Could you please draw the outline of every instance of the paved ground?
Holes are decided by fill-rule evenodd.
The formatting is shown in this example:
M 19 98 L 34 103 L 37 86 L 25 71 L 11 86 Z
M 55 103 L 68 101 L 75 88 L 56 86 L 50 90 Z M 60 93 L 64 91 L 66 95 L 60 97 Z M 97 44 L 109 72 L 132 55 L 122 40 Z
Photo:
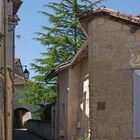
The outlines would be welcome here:
M 43 139 L 35 135 L 28 132 L 27 131 L 26 129 L 17 129 L 15 130 L 14 131 L 14 140 L 43 140 Z

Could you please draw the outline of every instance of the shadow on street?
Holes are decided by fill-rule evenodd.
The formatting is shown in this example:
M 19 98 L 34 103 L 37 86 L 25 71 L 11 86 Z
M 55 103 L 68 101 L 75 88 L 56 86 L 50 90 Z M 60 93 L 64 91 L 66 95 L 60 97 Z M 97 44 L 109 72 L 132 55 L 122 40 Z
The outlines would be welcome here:
M 30 133 L 25 129 L 18 129 L 14 130 L 14 140 L 43 140 L 43 139 L 31 133 Z

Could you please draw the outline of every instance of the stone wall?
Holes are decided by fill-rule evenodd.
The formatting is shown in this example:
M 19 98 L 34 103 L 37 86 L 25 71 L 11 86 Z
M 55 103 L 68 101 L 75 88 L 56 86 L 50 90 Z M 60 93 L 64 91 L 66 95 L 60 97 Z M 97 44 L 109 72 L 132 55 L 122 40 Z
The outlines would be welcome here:
M 69 76 L 68 78 L 69 73 L 68 75 L 69 71 L 68 70 L 64 70 L 62 74 L 61 72 L 58 76 L 58 95 L 57 106 L 58 110 L 57 108 L 58 111 L 57 116 L 58 114 L 57 120 L 58 124 L 57 122 L 57 129 L 56 131 L 58 139 L 59 140 L 63 139 L 62 140 L 65 138 L 66 140 L 68 136 L 67 137 L 68 133 L 68 89 L 69 91 L 68 84 Z
M 52 140 L 52 135 L 51 131 L 52 133 L 51 128 L 51 121 L 47 121 L 33 120 L 28 120 L 27 125 L 27 130 L 31 132 L 32 133 L 33 133 L 39 136 L 48 140 Z
M 69 127 L 68 125 L 69 131 L 68 136 L 69 140 L 73 139 L 77 139 L 84 136 L 88 136 L 89 132 L 89 95 L 89 91 L 88 84 L 89 86 L 88 77 L 88 62 L 87 58 L 80 60 L 80 63 L 75 64 L 74 66 L 70 68 L 69 77 L 69 86 L 68 105 L 68 118 Z
M 58 139 L 61 140 L 69 140 L 73 139 L 75 140 L 83 136 L 88 136 L 89 132 L 89 89 L 88 84 L 89 86 L 88 73 L 88 62 L 87 57 L 83 59 L 78 63 L 77 63 L 71 67 L 64 70 L 58 74 L 58 80 L 59 86 L 58 99 L 57 103 L 59 120 L 57 126 L 58 124 L 58 132 L 59 130 Z
M 3 90 L 0 90 L 0 139 L 1 140 L 5 139 L 4 138 L 4 113 L 3 110 L 4 112 L 3 107 L 4 107 L 3 104 Z M 4 30 L 3 27 L 4 27 L 3 20 L 3 1 L 0 1 L 0 31 L 2 34 Z M 3 65 L 3 44 L 4 43 L 0 42 L 0 67 L 4 66 Z M 3 77 L 4 76 L 0 75 L 0 89 L 3 87 Z
M 132 89 L 133 85 L 132 80 L 132 69 L 140 66 L 140 60 L 138 59 L 140 56 L 140 31 L 138 30 L 134 33 L 130 32 L 130 26 L 108 19 L 104 18 L 96 18 L 89 23 L 89 32 L 88 30 L 89 36 L 89 70 L 90 76 L 89 74 L 90 100 L 90 106 L 91 112 L 90 110 L 91 135 L 91 139 L 98 140 L 134 140 L 132 130 L 132 103 Z
M 80 121 L 80 115 L 79 115 L 81 110 L 80 109 L 80 85 L 81 87 L 80 82 L 80 77 L 81 73 L 80 68 L 81 68 L 81 64 L 78 64 L 76 65 L 72 68 L 70 68 L 69 73 L 69 85 L 68 102 L 68 140 L 75 139 L 77 139 L 79 137 L 78 134 L 80 129 L 76 129 L 78 128 L 78 123 L 82 123 Z
M 82 61 L 81 66 L 81 74 L 80 78 L 81 77 L 80 81 L 82 81 L 78 84 L 82 84 L 80 86 L 80 108 L 79 106 L 80 111 L 79 118 L 80 116 L 80 121 L 81 125 L 80 134 L 79 136 L 84 136 L 88 137 L 89 135 L 89 80 L 88 65 L 88 58 L 86 58 Z

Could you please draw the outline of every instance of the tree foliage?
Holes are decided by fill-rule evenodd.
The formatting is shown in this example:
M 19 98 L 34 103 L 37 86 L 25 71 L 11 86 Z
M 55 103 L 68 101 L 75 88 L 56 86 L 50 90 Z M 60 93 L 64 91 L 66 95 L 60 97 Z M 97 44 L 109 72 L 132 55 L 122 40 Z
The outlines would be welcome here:
M 54 103 L 54 102 L 56 99 L 55 88 L 51 87 L 52 88 L 46 88 L 45 85 L 41 84 L 43 83 L 35 82 L 26 82 L 26 84 L 24 90 L 20 90 L 19 92 L 23 94 L 26 98 L 21 98 L 20 101 L 21 102 L 28 104 L 39 105 L 43 105 L 50 104 Z
M 47 120 L 49 119 L 50 121 L 50 114 L 51 116 L 50 107 L 56 100 L 56 96 L 55 87 L 52 87 L 48 88 L 43 84 L 38 82 L 34 82 L 28 81 L 30 82 L 26 82 L 25 88 L 21 90 L 18 90 L 17 92 L 23 95 L 18 101 L 20 103 L 36 105 L 40 106 L 40 107 L 37 111 L 33 112 L 32 112 L 34 116 L 35 116 L 39 119 L 43 120 Z
M 36 38 L 40 43 L 46 47 L 46 52 L 41 52 L 42 58 L 36 58 L 34 63 L 31 64 L 33 69 L 39 74 L 33 78 L 37 80 L 44 80 L 44 76 L 48 74 L 59 64 L 69 60 L 76 54 L 85 39 L 85 37 L 80 27 L 79 26 L 77 18 L 77 14 L 82 11 L 91 9 L 98 4 L 102 0 L 98 0 L 95 2 L 90 1 L 92 0 L 61 0 L 61 3 L 51 2 L 47 5 L 45 5 L 46 9 L 45 11 L 41 11 L 42 14 L 47 17 L 49 24 L 46 25 L 42 27 L 44 31 L 45 32 L 38 32 L 36 33 L 38 37 Z
M 47 75 L 58 65 L 73 58 L 73 57 L 77 52 L 83 43 L 86 38 L 85 37 L 78 23 L 77 16 L 78 13 L 83 11 L 92 9 L 92 8 L 98 4 L 102 0 L 96 0 L 98 1 L 94 2 L 91 0 L 60 0 L 60 2 L 51 2 L 46 5 L 45 6 L 46 10 L 39 12 L 45 16 L 46 17 L 48 21 L 47 25 L 42 26 L 43 32 L 36 32 L 37 38 L 34 39 L 38 41 L 46 48 L 46 51 L 41 53 L 42 58 L 36 58 L 34 62 L 35 63 L 31 63 L 32 68 L 36 73 L 37 74 L 33 77 L 35 82 L 33 83 L 27 84 L 28 90 L 24 92 L 27 98 L 23 101 L 25 102 L 33 104 L 38 104 L 38 102 L 47 100 L 48 101 L 55 101 L 56 96 L 53 95 L 55 91 L 53 87 L 49 85 L 48 87 L 44 86 L 46 81 L 45 80 L 45 76 Z M 48 82 L 56 82 L 55 78 Z

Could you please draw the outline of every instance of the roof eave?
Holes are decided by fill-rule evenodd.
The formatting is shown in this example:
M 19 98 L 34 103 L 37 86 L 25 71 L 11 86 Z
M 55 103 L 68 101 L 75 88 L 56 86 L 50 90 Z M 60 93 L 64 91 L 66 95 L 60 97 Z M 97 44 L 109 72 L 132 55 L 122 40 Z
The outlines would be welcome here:
M 94 19 L 98 18 L 99 17 L 106 17 L 112 20 L 114 20 L 118 22 L 120 22 L 126 24 L 130 26 L 135 26 L 139 28 L 140 28 L 140 21 L 131 20 L 130 21 L 131 17 L 126 18 L 122 18 L 122 16 L 119 16 L 119 13 L 117 17 L 117 13 L 116 12 L 116 16 L 112 14 L 109 12 L 102 10 L 103 11 L 99 11 L 95 12 L 91 11 L 89 13 L 87 12 L 83 13 L 79 15 L 79 21 L 82 27 L 86 33 L 87 35 L 88 33 L 88 23 Z
M 88 45 L 88 41 L 85 41 L 85 42 L 77 53 L 73 58 L 74 59 L 70 59 L 72 60 L 66 62 L 59 65 L 47 75 L 45 79 L 46 79 L 46 82 L 48 78 L 49 79 L 56 77 L 58 73 L 62 72 L 61 71 L 66 69 L 70 67 L 76 63 L 78 58 L 80 55 L 85 49 Z
M 23 2 L 24 1 L 18 0 L 13 0 L 13 15 L 16 15 L 20 7 Z

